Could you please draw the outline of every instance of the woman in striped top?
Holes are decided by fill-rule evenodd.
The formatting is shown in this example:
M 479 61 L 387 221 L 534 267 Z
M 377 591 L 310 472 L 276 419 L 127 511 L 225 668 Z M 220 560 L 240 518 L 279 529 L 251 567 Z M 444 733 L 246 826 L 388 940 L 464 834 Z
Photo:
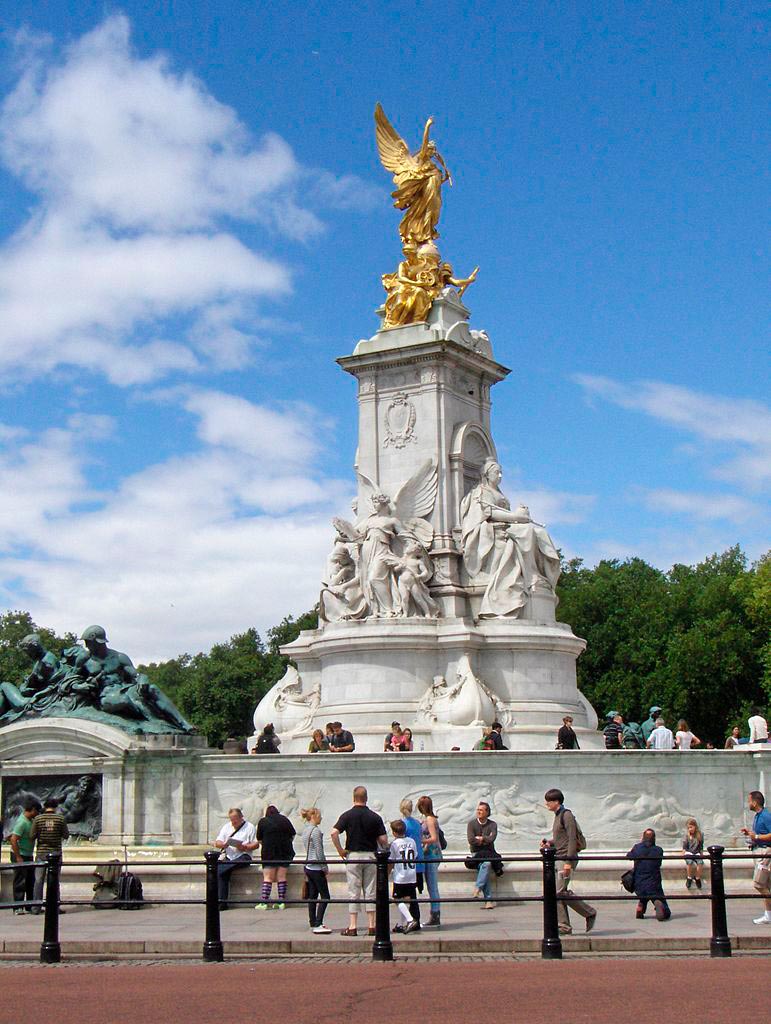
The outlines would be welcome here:
M 301 810 L 301 815 L 307 825 L 302 834 L 302 841 L 306 850 L 305 878 L 307 886 L 307 897 L 310 928 L 314 934 L 331 934 L 331 929 L 324 925 L 323 920 L 330 896 L 327 878 L 328 869 L 323 844 L 323 834 L 320 828 L 322 817 L 317 807 Z

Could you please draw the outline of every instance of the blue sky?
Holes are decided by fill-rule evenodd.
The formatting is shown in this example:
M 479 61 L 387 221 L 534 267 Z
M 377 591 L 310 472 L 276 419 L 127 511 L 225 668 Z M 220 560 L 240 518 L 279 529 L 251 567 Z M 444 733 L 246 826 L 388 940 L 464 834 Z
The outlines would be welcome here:
M 63 3 L 14 4 L 0 51 L 0 489 L 0 606 L 29 608 L 38 620 L 64 630 L 103 620 L 117 645 L 143 659 L 201 649 L 253 623 L 262 629 L 313 604 L 330 540 L 329 517 L 349 508 L 355 440 L 354 384 L 333 361 L 375 330 L 381 273 L 396 265 L 398 221 L 374 147 L 372 112 L 377 99 L 413 146 L 428 114 L 456 184 L 446 191 L 440 247 L 459 273 L 482 266 L 465 299 L 512 375 L 494 390 L 494 431 L 511 499 L 525 499 L 564 550 L 587 561 L 638 554 L 665 568 L 740 543 L 752 558 L 768 548 L 771 418 L 768 402 L 768 121 L 763 84 L 768 66 L 764 26 L 755 7 L 737 4 L 287 4 Z

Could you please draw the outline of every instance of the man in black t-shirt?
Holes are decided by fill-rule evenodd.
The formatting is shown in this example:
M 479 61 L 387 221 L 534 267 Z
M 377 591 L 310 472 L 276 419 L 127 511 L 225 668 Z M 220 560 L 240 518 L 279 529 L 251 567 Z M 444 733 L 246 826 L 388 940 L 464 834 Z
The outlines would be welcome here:
M 339 855 L 345 860 L 349 900 L 365 899 L 369 934 L 375 935 L 375 909 L 374 905 L 376 870 L 374 855 L 378 848 L 384 848 L 388 845 L 385 826 L 381 816 L 367 808 L 368 793 L 365 787 L 359 786 L 353 790 L 353 806 L 341 815 L 331 831 L 331 839 Z M 359 904 L 352 902 L 349 906 L 349 927 L 343 930 L 342 935 L 357 936 L 357 919 Z M 340 833 L 345 833 L 346 838 L 345 849 L 340 843 Z
M 355 748 L 355 742 L 351 733 L 343 728 L 341 722 L 333 722 L 333 734 L 329 741 L 329 749 L 331 753 L 348 752 L 353 752 Z

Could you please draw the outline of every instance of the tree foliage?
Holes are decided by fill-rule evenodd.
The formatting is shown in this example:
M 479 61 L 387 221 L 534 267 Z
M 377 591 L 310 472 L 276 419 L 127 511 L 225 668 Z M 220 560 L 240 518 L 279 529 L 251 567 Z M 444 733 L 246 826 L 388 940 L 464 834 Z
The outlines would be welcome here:
M 765 705 L 771 695 L 771 648 L 768 641 L 771 624 L 771 567 L 768 554 L 750 569 L 738 546 L 694 566 L 676 565 L 666 574 L 638 559 L 601 561 L 594 569 L 585 568 L 578 559 L 565 563 L 558 589 L 560 619 L 570 623 L 577 635 L 587 639 L 587 649 L 578 662 L 578 685 L 602 717 L 610 708 L 618 708 L 627 720 L 642 721 L 653 703 L 661 705 L 670 724 L 682 716 L 701 739 L 718 743 L 754 704 Z
M 234 636 L 227 642 L 214 645 L 210 651 L 192 656 L 186 654 L 169 661 L 142 667 L 154 683 L 166 691 L 187 718 L 215 745 L 220 745 L 229 737 L 241 738 L 253 732 L 252 717 L 255 707 L 273 685 L 284 675 L 289 659 L 280 654 L 279 648 L 297 638 L 301 630 L 315 628 L 319 622 L 316 612 L 311 610 L 298 618 L 286 617 L 276 626 L 269 629 L 267 648 L 255 628 Z

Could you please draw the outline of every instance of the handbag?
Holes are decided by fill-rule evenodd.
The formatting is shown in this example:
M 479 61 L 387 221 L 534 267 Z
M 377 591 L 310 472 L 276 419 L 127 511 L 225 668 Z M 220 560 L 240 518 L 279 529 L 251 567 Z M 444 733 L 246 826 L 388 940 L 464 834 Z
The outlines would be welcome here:
M 464 861 L 464 867 L 469 870 L 477 870 L 479 866 L 479 860 L 475 855 L 467 857 Z
M 628 893 L 634 893 L 634 869 L 629 869 L 623 873 L 620 880 L 623 887 Z
M 307 902 L 309 895 L 309 889 L 308 882 L 306 878 L 304 878 L 301 886 L 300 899 Z

